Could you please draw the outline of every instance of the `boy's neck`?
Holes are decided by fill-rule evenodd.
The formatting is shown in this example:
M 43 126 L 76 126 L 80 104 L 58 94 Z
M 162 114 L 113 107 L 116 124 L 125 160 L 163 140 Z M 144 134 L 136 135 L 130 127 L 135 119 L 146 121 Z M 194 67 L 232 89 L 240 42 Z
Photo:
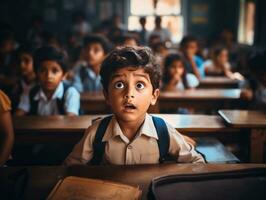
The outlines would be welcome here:
M 121 129 L 121 130 L 125 136 L 130 140 L 128 141 L 132 141 L 134 139 L 143 123 L 144 123 L 146 114 L 138 120 L 136 121 L 131 122 L 127 122 L 122 120 L 117 119 L 117 121 Z
M 52 97 L 55 91 L 51 91 L 43 90 L 44 93 L 48 100 L 50 100 Z

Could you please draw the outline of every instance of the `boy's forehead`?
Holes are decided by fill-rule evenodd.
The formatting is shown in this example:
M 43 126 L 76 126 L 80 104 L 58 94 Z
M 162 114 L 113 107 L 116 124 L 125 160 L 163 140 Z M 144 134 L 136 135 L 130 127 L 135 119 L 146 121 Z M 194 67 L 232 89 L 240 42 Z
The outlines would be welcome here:
M 85 48 L 87 48 L 85 49 L 98 47 L 102 48 L 102 44 L 99 42 L 98 42 L 94 41 L 96 42 L 91 42 L 87 44 L 86 44 Z
M 49 67 L 54 66 L 62 68 L 61 67 L 61 66 L 57 61 L 53 60 L 44 60 L 40 62 L 40 65 L 43 67 Z
M 119 69 L 114 73 L 112 77 L 121 76 L 129 74 L 134 74 L 132 75 L 137 76 L 139 75 L 141 76 L 145 76 L 149 77 L 149 74 L 146 72 L 145 71 L 143 68 L 129 67 L 126 67 Z

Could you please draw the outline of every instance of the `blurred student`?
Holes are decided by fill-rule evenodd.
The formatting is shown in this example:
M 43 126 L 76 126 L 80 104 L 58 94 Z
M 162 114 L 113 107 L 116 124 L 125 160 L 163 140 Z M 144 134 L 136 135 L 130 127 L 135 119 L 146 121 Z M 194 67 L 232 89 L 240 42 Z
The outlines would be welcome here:
M 18 109 L 16 113 L 18 115 L 40 115 L 44 116 L 53 115 L 65 115 L 74 116 L 79 114 L 80 100 L 80 96 L 77 90 L 73 87 L 68 86 L 62 82 L 63 80 L 68 68 L 65 55 L 62 52 L 55 48 L 50 46 L 46 46 L 37 50 L 34 55 L 34 69 L 37 75 L 38 80 L 38 84 L 30 90 L 29 95 L 22 99 L 19 105 Z
M 229 62 L 228 50 L 224 47 L 219 47 L 215 49 L 214 49 L 211 60 L 208 60 L 203 63 L 203 65 L 205 72 L 206 75 L 217 76 L 225 76 L 231 79 L 242 80 L 245 78 L 239 73 L 238 72 L 234 73 L 231 70 L 231 66 Z
M 138 40 L 136 36 L 134 35 L 132 34 L 134 33 L 127 33 L 129 34 L 124 34 L 121 38 L 121 46 L 130 46 L 135 47 L 133 46 L 138 46 Z
M 15 74 L 16 74 L 15 70 L 11 66 L 12 56 L 14 52 L 16 47 L 14 34 L 12 31 L 8 30 L 0 30 L 0 88 L 9 96 L 10 96 L 10 92 L 16 82 Z
M 26 45 L 23 45 L 16 51 L 15 56 L 15 63 L 18 73 L 18 78 L 16 86 L 13 88 L 12 93 L 12 107 L 15 111 L 16 110 L 19 102 L 23 102 L 22 98 L 24 98 L 28 96 L 29 95 L 29 91 L 35 86 L 36 82 L 36 75 L 34 71 L 33 62 L 33 52 L 30 47 Z
M 183 60 L 179 54 L 169 54 L 165 59 L 164 63 L 163 84 L 163 90 L 166 91 L 173 91 L 189 89 L 196 88 L 199 84 L 199 82 L 195 75 L 191 73 L 187 73 L 184 64 Z
M 203 60 L 198 55 L 197 57 L 198 47 L 198 43 L 197 39 L 192 36 L 186 36 L 181 40 L 180 47 L 181 53 L 182 53 L 184 57 L 185 67 L 188 73 L 193 73 L 198 79 L 202 79 L 200 78 L 204 77 L 204 69 L 202 68 Z
M 11 103 L 8 97 L 0 90 L 0 166 L 4 165 L 4 164 L 8 159 L 10 155 L 13 146 L 14 140 L 14 136 L 12 122 L 10 111 L 11 109 Z
M 102 87 L 100 81 L 100 67 L 103 60 L 108 52 L 109 45 L 107 39 L 106 40 L 103 36 L 97 35 L 90 35 L 85 38 L 83 48 L 81 53 L 82 55 L 82 60 L 76 64 L 76 65 L 73 70 L 74 70 L 73 86 L 80 92 L 89 91 L 101 91 Z
M 146 28 L 146 18 L 144 17 L 140 17 L 139 22 L 141 26 L 141 30 L 139 32 L 140 40 L 140 44 L 143 45 L 147 45 L 147 44 L 149 33 Z
M 250 68 L 251 73 L 254 79 L 250 81 L 251 83 L 250 85 L 252 90 L 246 90 L 242 91 L 241 96 L 245 98 L 253 100 L 252 106 L 256 109 L 266 111 L 266 49 L 263 49 L 265 50 L 255 52 L 251 55 L 248 61 L 248 64 Z
M 152 35 L 156 35 L 160 37 L 163 42 L 170 41 L 171 41 L 171 35 L 168 29 L 162 27 L 161 23 L 162 21 L 161 16 L 156 16 L 155 19 L 155 27 L 151 33 L 149 34 Z

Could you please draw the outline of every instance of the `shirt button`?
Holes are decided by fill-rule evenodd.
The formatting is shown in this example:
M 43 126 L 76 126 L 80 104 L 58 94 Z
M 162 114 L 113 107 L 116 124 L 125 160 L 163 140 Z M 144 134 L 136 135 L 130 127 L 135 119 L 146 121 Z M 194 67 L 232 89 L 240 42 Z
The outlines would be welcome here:
M 132 149 L 133 147 L 130 145 L 127 146 L 128 149 Z

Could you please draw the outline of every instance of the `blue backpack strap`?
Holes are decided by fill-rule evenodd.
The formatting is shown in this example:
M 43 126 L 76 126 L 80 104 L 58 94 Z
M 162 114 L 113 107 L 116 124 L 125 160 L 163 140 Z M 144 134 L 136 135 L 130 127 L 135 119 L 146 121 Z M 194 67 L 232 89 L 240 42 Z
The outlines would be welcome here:
M 159 161 L 161 163 L 163 163 L 166 159 L 168 155 L 169 147 L 170 143 L 170 139 L 168 131 L 166 124 L 163 119 L 162 119 L 158 117 L 152 116 L 153 122 L 157 132 L 158 138 L 157 142 L 158 144 L 160 156 Z
M 57 105 L 59 113 L 59 114 L 64 115 L 66 114 L 65 107 L 64 108 L 65 100 L 65 94 L 66 92 L 70 86 L 70 85 L 67 84 L 63 82 L 63 98 L 61 99 L 57 98 L 56 101 L 57 101 Z
M 109 116 L 104 118 L 103 118 L 100 123 L 96 132 L 95 138 L 93 144 L 93 157 L 89 163 L 92 165 L 100 165 L 100 164 L 102 160 L 105 148 L 105 142 L 102 142 L 102 139 L 105 133 L 109 123 L 112 118 L 112 115 Z
M 37 93 L 40 89 L 40 87 L 41 86 L 37 85 L 35 86 L 30 90 L 29 95 L 30 106 L 30 110 L 28 114 L 29 115 L 37 115 L 38 105 L 39 101 L 38 100 L 34 100 L 34 98 Z

